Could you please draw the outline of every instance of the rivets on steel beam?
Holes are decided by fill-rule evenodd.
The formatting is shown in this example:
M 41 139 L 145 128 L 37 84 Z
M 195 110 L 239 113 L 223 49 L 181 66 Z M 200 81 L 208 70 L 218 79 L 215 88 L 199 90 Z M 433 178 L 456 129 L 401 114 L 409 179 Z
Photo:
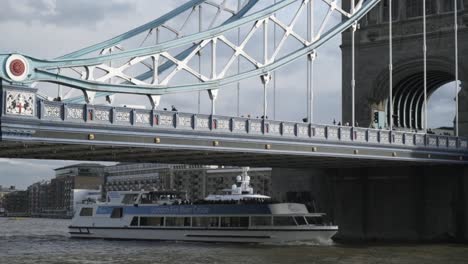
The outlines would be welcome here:
M 355 155 L 359 154 L 359 150 L 354 150 L 354 154 L 357 154 Z
M 265 147 L 266 151 L 267 150 L 271 149 L 271 145 L 270 144 L 266 144 Z
M 156 144 L 160 144 L 161 143 L 161 139 L 159 138 L 154 138 L 154 143 Z
M 318 148 L 316 147 L 312 147 L 312 152 L 317 152 L 318 150 Z
M 393 152 L 392 155 L 393 157 L 397 157 L 397 152 Z
M 219 141 L 214 141 L 212 142 L 213 146 L 217 147 L 215 146 L 219 146 Z
M 93 134 L 89 134 L 88 136 L 88 140 L 95 140 L 95 135 Z

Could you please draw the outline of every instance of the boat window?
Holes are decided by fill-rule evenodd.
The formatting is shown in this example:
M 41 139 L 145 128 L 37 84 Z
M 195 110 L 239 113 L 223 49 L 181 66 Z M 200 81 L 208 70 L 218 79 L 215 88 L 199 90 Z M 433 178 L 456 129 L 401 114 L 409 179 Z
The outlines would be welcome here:
M 296 226 L 296 222 L 295 224 L 293 217 L 289 216 L 275 216 L 274 219 L 274 225 L 277 226 Z
M 80 216 L 93 216 L 93 208 L 82 208 L 80 212 Z
M 154 193 L 143 193 L 141 197 L 141 203 L 144 204 L 152 204 L 157 202 L 158 198 Z
M 133 217 L 132 221 L 131 222 L 130 226 L 138 226 L 138 217 Z
M 192 227 L 218 227 L 219 225 L 219 218 L 217 217 L 193 217 L 192 220 Z
M 248 227 L 249 225 L 249 221 L 248 217 L 221 217 L 221 227 Z
M 295 219 L 297 224 L 300 225 L 307 225 L 307 224 L 304 217 L 302 216 L 297 216 L 293 218 Z
M 124 204 L 133 204 L 137 202 L 138 194 L 125 194 L 123 199 L 122 202 Z
M 190 226 L 190 217 L 166 217 L 166 226 L 178 227 L 179 226 Z
M 312 217 L 308 216 L 310 217 L 306 217 L 307 221 L 309 224 L 318 225 L 323 225 L 323 218 L 321 217 Z
M 121 208 L 113 208 L 111 215 L 111 218 L 122 218 L 123 216 L 123 208 L 119 207 Z
M 140 217 L 140 226 L 164 226 L 164 218 L 162 217 Z
M 272 226 L 271 217 L 267 216 L 253 216 L 255 217 L 251 217 L 251 222 L 252 226 Z

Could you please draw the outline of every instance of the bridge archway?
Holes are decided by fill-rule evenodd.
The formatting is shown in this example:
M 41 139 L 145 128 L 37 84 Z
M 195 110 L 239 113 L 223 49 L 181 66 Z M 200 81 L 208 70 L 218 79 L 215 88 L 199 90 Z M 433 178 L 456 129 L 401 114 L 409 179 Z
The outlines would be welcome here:
M 428 102 L 428 127 L 435 130 L 438 134 L 443 134 L 450 135 L 454 134 L 454 124 L 456 112 L 455 97 L 455 90 L 456 82 L 452 81 L 442 86 L 432 93 L 430 98 Z M 458 84 L 459 89 L 458 91 L 459 93 L 461 89 L 459 83 Z
M 388 69 L 382 72 L 376 82 L 376 87 L 375 94 L 371 97 L 378 98 L 377 106 L 373 109 L 387 112 L 387 121 L 388 125 L 392 120 L 394 128 L 412 130 L 420 130 L 424 128 L 424 78 L 423 61 L 419 58 L 395 64 L 393 75 L 393 113 L 390 115 L 390 106 L 388 90 L 389 78 Z M 454 72 L 454 63 L 446 59 L 436 58 L 430 58 L 427 62 L 427 89 L 428 103 L 433 94 L 440 88 L 449 83 L 453 83 L 455 79 Z M 446 117 L 451 119 L 454 117 Z

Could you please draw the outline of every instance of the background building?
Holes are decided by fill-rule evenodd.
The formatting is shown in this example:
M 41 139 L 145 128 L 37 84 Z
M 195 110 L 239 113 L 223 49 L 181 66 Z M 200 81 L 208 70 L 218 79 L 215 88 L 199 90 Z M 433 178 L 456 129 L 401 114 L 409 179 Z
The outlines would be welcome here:
M 4 198 L 6 195 L 12 192 L 16 191 L 16 190 L 15 186 L 10 186 L 9 188 L 3 187 L 1 184 L 0 187 L 0 216 L 4 215 L 6 211 L 5 209 Z
M 106 167 L 98 164 L 89 164 L 83 163 L 55 169 L 56 177 L 49 181 L 38 182 L 29 186 L 27 191 L 15 192 L 14 188 L 4 191 L 9 193 L 7 201 L 9 211 L 37 217 L 60 218 L 68 218 L 72 217 L 76 203 L 88 198 L 96 199 L 105 197 L 107 192 L 112 191 L 145 190 L 172 190 L 185 192 L 189 200 L 200 200 L 211 194 L 215 194 L 224 189 L 229 188 L 236 182 L 236 177 L 242 173 L 242 167 L 227 167 L 196 165 L 150 164 L 128 164 L 124 163 Z M 251 178 L 251 184 L 255 192 L 267 195 L 271 195 L 271 168 L 252 168 L 248 171 Z
M 235 181 L 236 176 L 240 175 L 243 170 L 239 167 L 221 167 L 215 166 L 171 164 L 120 164 L 113 166 L 105 167 L 105 192 L 110 191 L 145 190 L 175 190 L 185 192 L 188 199 L 193 200 L 203 199 L 210 194 L 214 194 L 223 189 L 230 188 Z M 270 195 L 271 185 L 271 168 L 252 168 L 249 172 L 251 179 L 251 183 L 255 191 L 266 195 Z
M 28 197 L 29 211 L 31 216 L 35 217 L 39 216 L 42 212 L 42 208 L 46 208 L 47 206 L 47 199 L 41 199 L 41 197 L 45 194 L 47 194 L 47 191 L 42 191 L 41 193 L 41 189 L 47 188 L 47 182 L 43 181 L 44 182 L 38 182 L 33 184 L 28 187 Z
M 51 201 L 50 208 L 54 208 L 60 212 L 61 211 L 71 218 L 72 215 L 75 201 L 74 200 L 74 190 L 100 190 L 104 183 L 104 165 L 96 164 L 89 164 L 83 163 L 55 169 L 56 174 L 56 178 L 51 181 L 51 187 L 52 187 L 50 201 Z
M 151 190 L 164 190 L 171 189 L 171 165 L 146 163 L 132 164 L 122 163 L 114 166 L 109 166 L 105 168 L 105 184 L 103 189 L 105 194 L 108 191 L 142 190 L 140 189 Z
M 185 192 L 189 200 L 197 200 L 202 199 L 207 196 L 207 170 L 212 169 L 219 168 L 215 166 L 187 165 L 173 165 L 172 182 L 175 190 Z
M 189 199 L 194 200 L 202 199 L 211 194 L 219 194 L 222 189 L 230 188 L 236 181 L 236 177 L 242 173 L 242 168 L 236 167 L 201 166 L 197 168 L 190 168 L 189 166 L 181 165 L 174 168 L 173 178 L 174 184 L 176 190 L 186 192 Z M 251 168 L 248 173 L 251 178 L 251 184 L 255 192 L 266 195 L 270 195 L 271 185 L 271 168 Z
M 81 195 L 76 195 L 75 192 L 92 191 L 98 191 L 104 183 L 104 170 L 105 166 L 98 164 L 89 164 L 83 163 L 55 169 L 56 177 L 49 181 L 38 182 L 28 187 L 28 203 L 30 215 L 36 217 L 67 218 L 72 217 L 76 202 L 73 197 L 81 197 Z
M 28 192 L 26 191 L 13 191 L 3 196 L 3 202 L 6 216 L 27 216 L 29 215 Z

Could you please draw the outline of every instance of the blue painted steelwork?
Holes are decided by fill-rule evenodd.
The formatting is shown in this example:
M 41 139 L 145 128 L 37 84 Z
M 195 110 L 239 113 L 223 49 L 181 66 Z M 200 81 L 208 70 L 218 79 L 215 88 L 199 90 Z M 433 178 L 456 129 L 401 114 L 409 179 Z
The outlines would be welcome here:
M 272 214 L 267 204 L 245 204 L 241 205 L 237 204 L 214 204 L 212 205 L 171 205 L 149 206 L 141 205 L 137 207 L 132 205 L 133 206 L 99 206 L 96 211 L 96 214 L 101 215 L 111 215 L 113 208 L 123 208 L 124 214 L 137 215 L 210 215 L 253 215 Z
M 56 59 L 59 60 L 77 58 L 84 56 L 93 52 L 99 51 L 103 49 L 111 47 L 123 41 L 154 28 L 158 27 L 162 25 L 173 18 L 207 1 L 208 0 L 193 0 L 180 6 L 159 18 L 141 26 L 131 30 L 125 33 L 106 41 L 100 43 L 68 54 Z
M 117 84 L 109 84 L 82 80 L 57 74 L 49 71 L 51 69 L 66 67 L 74 67 L 96 65 L 112 60 L 119 59 L 127 59 L 132 57 L 145 56 L 163 52 L 169 49 L 182 46 L 196 42 L 205 41 L 219 36 L 223 33 L 241 26 L 247 23 L 257 21 L 263 19 L 297 1 L 295 0 L 284 0 L 258 12 L 207 31 L 157 45 L 150 47 L 121 52 L 117 54 L 105 55 L 93 58 L 57 60 L 49 61 L 36 59 L 31 57 L 27 57 L 32 67 L 36 71 L 31 71 L 26 82 L 45 81 L 55 83 L 64 84 L 71 87 L 94 91 L 151 95 L 158 95 L 181 92 L 188 92 L 192 91 L 217 89 L 225 85 L 249 78 L 264 75 L 280 68 L 310 53 L 333 37 L 345 31 L 366 14 L 376 5 L 381 1 L 379 0 L 371 0 L 367 1 L 363 4 L 362 8 L 357 11 L 348 19 L 334 27 L 320 37 L 320 39 L 309 45 L 271 63 L 258 68 L 258 69 L 220 79 L 210 80 L 206 82 L 182 85 L 139 85 Z M 7 80 L 5 73 L 2 68 L 1 75 Z M 0 59 L 6 59 L 9 55 L 1 55 Z
M 257 4 L 259 0 L 249 0 L 242 8 L 238 13 L 226 20 L 223 24 L 227 24 L 237 20 L 241 18 Z M 174 57 L 179 60 L 184 60 L 188 56 L 195 50 L 197 46 L 193 44 L 193 46 L 187 49 Z M 164 72 L 174 65 L 174 62 L 168 61 L 158 67 L 158 72 L 163 73 Z M 136 77 L 139 80 L 147 80 L 153 76 L 153 71 L 150 70 Z M 63 101 L 70 103 L 84 103 L 84 96 L 79 96 L 81 97 L 71 98 Z M 114 94 L 115 93 L 104 92 L 100 92 L 95 95 L 96 98 L 103 97 Z

